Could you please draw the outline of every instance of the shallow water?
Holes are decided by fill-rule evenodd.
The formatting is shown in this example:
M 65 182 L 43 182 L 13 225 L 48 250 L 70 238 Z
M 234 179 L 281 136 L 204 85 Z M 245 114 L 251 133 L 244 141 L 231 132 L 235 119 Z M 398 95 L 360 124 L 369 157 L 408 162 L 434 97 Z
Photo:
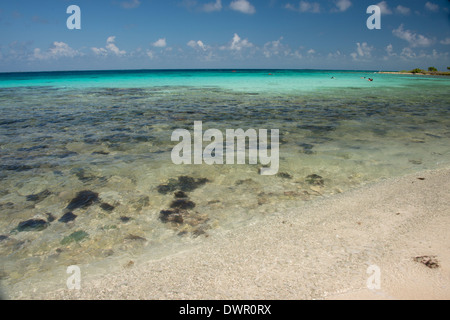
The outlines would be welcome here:
M 13 297 L 27 296 L 34 290 L 65 289 L 67 276 L 64 269 L 70 265 L 81 265 L 85 274 L 102 274 L 150 259 L 157 259 L 218 236 L 225 236 L 227 231 L 262 219 L 266 216 L 293 206 L 301 207 L 305 202 L 339 193 L 377 180 L 447 165 L 450 161 L 450 95 L 448 78 L 373 74 L 368 72 L 304 71 L 274 70 L 247 71 L 215 70 L 211 71 L 161 71 L 0 74 L 0 215 L 0 279 L 7 295 Z M 193 130 L 194 121 L 203 121 L 203 129 L 280 129 L 280 174 L 276 176 L 259 176 L 260 165 L 173 165 L 170 155 L 175 143 L 171 142 L 171 133 L 178 128 Z M 169 209 L 175 200 L 174 193 L 182 188 L 195 207 L 182 212 L 183 221 L 163 223 L 160 212 Z M 68 206 L 81 190 L 98 194 L 97 200 L 69 211 Z M 45 225 L 33 231 L 20 230 L 19 224 L 31 219 L 44 221 Z M 70 211 L 77 217 L 72 221 L 57 221 Z M 367 82 L 364 77 L 373 77 L 375 82 Z

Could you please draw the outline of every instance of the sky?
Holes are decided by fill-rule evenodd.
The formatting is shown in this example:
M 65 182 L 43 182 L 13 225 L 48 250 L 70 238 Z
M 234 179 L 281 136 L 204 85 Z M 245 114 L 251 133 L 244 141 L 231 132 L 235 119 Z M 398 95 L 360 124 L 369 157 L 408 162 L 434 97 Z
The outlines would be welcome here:
M 450 65 L 450 0 L 408 1 L 384 0 L 242 0 L 35 0 L 0 1 L 0 72 L 129 69 L 192 69 L 237 68 L 376 70 L 408 70 L 433 66 L 440 70 L 446 70 Z M 381 29 L 368 29 L 367 21 L 371 15 L 366 12 L 370 5 L 377 5 L 381 10 Z M 66 22 L 72 15 L 66 9 L 72 5 L 78 6 L 81 12 L 80 29 L 69 29 Z

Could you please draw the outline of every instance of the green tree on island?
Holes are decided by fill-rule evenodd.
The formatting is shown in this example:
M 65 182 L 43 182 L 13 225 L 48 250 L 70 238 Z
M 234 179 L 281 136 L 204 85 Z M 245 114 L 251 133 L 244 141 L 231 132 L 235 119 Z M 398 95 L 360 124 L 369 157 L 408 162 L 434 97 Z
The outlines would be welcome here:
M 430 72 L 437 72 L 438 70 L 434 67 L 429 67 L 428 70 Z

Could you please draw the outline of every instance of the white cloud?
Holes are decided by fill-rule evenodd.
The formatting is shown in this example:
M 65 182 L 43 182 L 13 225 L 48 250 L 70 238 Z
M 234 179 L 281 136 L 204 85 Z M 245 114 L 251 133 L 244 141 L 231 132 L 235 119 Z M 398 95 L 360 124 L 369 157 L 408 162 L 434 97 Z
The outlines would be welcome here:
M 187 45 L 190 47 L 196 49 L 200 49 L 204 51 L 207 50 L 207 46 L 200 40 L 197 41 L 193 40 L 192 40 L 187 43 Z
M 115 36 L 111 36 L 107 38 L 107 39 L 105 48 L 96 48 L 94 47 L 90 49 L 97 55 L 106 56 L 110 53 L 112 53 L 118 56 L 126 55 L 126 51 L 122 50 L 121 50 L 115 45 L 115 41 L 116 37 Z
M 387 49 L 385 49 L 389 57 L 390 56 L 394 56 L 396 55 L 393 50 L 393 46 L 394 45 L 390 44 L 385 48 Z
M 381 10 L 381 13 L 384 14 L 388 15 L 393 13 L 391 9 L 389 7 L 386 1 L 382 1 L 376 5 L 379 6 Z
M 126 9 L 131 9 L 139 7 L 141 3 L 140 0 L 131 0 L 129 1 L 125 1 L 121 2 L 121 6 Z
M 373 46 L 369 46 L 366 42 L 360 43 L 358 41 L 356 52 L 351 53 L 352 58 L 355 60 L 357 60 L 365 58 L 371 58 L 372 56 L 372 52 L 374 49 L 374 47 Z
M 208 12 L 221 11 L 222 9 L 222 4 L 221 0 L 216 0 L 216 2 L 212 2 L 210 3 L 204 4 L 203 9 L 203 11 Z
M 321 10 L 320 5 L 318 2 L 314 2 L 300 1 L 298 8 L 295 6 L 291 4 L 286 4 L 285 8 L 290 10 L 297 11 L 302 13 L 306 12 L 315 13 L 320 13 Z
M 155 47 L 159 48 L 163 48 L 167 46 L 167 43 L 165 38 L 160 38 L 162 39 L 159 39 L 151 45 L 153 45 Z
M 409 15 L 411 13 L 411 9 L 403 6 L 402 5 L 398 5 L 396 8 L 396 11 L 401 14 L 404 15 Z
M 115 44 L 115 36 L 110 36 L 107 40 L 107 42 L 106 49 L 115 54 L 120 56 L 126 54 L 126 52 L 124 51 L 119 49 Z
M 316 53 L 317 52 L 313 49 L 311 49 L 307 51 L 308 55 L 312 55 Z
M 349 0 L 339 0 L 335 1 L 336 6 L 338 10 L 338 11 L 343 12 L 350 8 L 352 6 L 352 2 Z
M 46 52 L 42 52 L 40 48 L 34 48 L 32 56 L 31 54 L 30 60 L 36 60 L 55 59 L 64 57 L 68 58 L 72 58 L 74 57 L 84 55 L 76 50 L 72 48 L 66 43 L 62 42 L 55 41 L 52 45 Z
M 246 0 L 235 0 L 231 2 L 230 7 L 231 9 L 247 14 L 254 14 L 256 11 L 255 7 L 248 1 Z
M 263 48 L 263 53 L 266 58 L 270 58 L 271 56 L 278 55 L 281 53 L 288 54 L 289 50 L 284 47 L 282 43 L 283 37 L 280 37 L 278 40 L 269 42 L 266 43 Z
M 416 58 L 416 54 L 414 53 L 412 49 L 407 47 L 402 50 L 401 57 L 411 59 Z
M 445 39 L 439 42 L 442 44 L 445 45 L 450 45 L 450 37 L 449 37 Z
M 409 30 L 404 30 L 403 24 L 401 24 L 398 28 L 393 30 L 393 34 L 397 37 L 406 41 L 413 47 L 426 47 L 432 45 L 434 41 L 422 35 L 413 32 Z
M 439 10 L 439 6 L 436 4 L 430 2 L 426 2 L 425 7 L 428 10 L 434 12 L 438 12 Z
M 153 51 L 149 50 L 148 51 L 147 49 L 146 54 L 150 59 L 151 60 L 155 59 L 154 58 L 154 54 Z
M 240 51 L 245 48 L 250 48 L 255 46 L 245 38 L 243 41 L 237 33 L 235 33 L 231 42 L 228 46 L 224 46 L 220 47 L 221 50 L 225 50 Z

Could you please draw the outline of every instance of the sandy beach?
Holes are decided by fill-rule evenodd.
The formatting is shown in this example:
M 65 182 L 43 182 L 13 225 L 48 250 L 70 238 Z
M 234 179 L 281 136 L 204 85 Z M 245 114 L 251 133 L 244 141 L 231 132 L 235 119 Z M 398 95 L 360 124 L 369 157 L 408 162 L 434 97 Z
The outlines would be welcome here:
M 369 185 L 338 195 L 312 202 L 303 208 L 293 208 L 285 212 L 277 212 L 261 222 L 214 238 L 194 248 L 160 260 L 125 266 L 118 272 L 95 278 L 83 278 L 81 291 L 64 289 L 44 294 L 37 289 L 33 295 L 21 298 L 42 299 L 166 299 L 281 299 L 288 300 L 311 299 L 450 299 L 450 168 L 413 174 Z M 371 274 L 367 273 L 369 266 L 377 266 L 380 272 L 379 289 L 368 290 L 367 283 Z M 424 264 L 415 257 L 432 257 L 433 264 Z

